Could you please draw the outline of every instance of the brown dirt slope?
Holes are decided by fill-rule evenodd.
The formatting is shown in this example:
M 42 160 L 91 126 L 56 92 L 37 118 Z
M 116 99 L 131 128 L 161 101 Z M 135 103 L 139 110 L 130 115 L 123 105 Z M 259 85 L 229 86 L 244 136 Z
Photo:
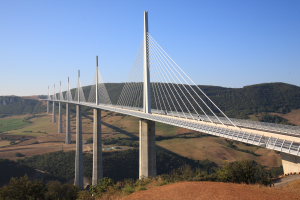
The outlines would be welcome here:
M 142 191 L 137 192 L 123 198 L 123 200 L 242 200 L 300 200 L 300 195 L 299 188 L 296 190 L 292 190 L 289 188 L 284 188 L 278 189 L 255 185 L 236 184 L 230 183 L 208 182 L 182 182 L 153 188 L 148 190 Z

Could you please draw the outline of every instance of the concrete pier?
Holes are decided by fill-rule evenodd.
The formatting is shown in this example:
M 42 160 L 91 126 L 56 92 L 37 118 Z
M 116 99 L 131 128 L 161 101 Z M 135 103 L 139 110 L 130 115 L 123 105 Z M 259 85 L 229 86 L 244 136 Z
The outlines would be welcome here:
M 61 106 L 61 102 L 59 102 L 58 105 L 58 132 L 59 134 L 63 132 L 63 131 L 62 128 L 63 130 L 62 123 L 62 115 Z
M 284 174 L 292 174 L 297 173 L 297 175 L 300 171 L 300 157 L 284 153 L 281 153 L 282 162 Z
M 153 177 L 156 176 L 156 162 L 155 141 L 155 122 L 147 120 L 141 119 L 140 118 L 139 125 L 139 140 L 140 138 L 139 145 L 140 143 L 139 150 L 139 178 Z
M 55 123 L 56 123 L 56 119 L 55 106 L 55 102 L 53 101 L 52 115 L 52 122 Z
M 66 132 L 65 144 L 70 144 L 71 142 L 71 133 L 70 120 L 69 105 L 70 104 L 66 103 L 66 130 L 65 128 Z
M 80 105 L 76 105 L 76 145 L 75 164 L 75 176 L 74 185 L 75 185 L 81 189 L 83 189 L 83 154 L 82 135 L 82 124 L 81 113 L 81 109 Z
M 49 114 L 49 101 L 47 101 L 47 114 Z
M 102 141 L 101 122 L 101 110 L 99 109 L 93 109 L 94 118 L 93 123 L 93 164 L 92 181 L 92 185 L 97 185 L 98 181 L 103 177 L 103 169 L 102 150 Z

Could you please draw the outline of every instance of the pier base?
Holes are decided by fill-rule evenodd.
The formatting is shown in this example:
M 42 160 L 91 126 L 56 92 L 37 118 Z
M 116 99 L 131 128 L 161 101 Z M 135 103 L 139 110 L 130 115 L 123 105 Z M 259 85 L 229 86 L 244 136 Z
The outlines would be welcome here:
M 147 120 L 141 119 L 140 118 L 139 125 L 139 146 L 140 144 L 139 151 L 139 177 L 140 179 L 149 177 L 153 177 L 156 176 L 156 162 L 155 141 L 155 123 L 156 122 Z
M 78 105 L 76 105 L 76 144 L 75 163 L 75 175 L 74 186 L 75 184 L 78 188 L 83 189 L 83 154 L 82 135 L 82 126 L 81 111 L 81 107 Z
M 55 102 L 53 101 L 52 115 L 52 122 L 55 123 L 56 123 L 56 119 L 55 106 Z
M 102 150 L 102 141 L 101 122 L 101 110 L 97 109 L 94 109 L 93 112 L 94 116 L 93 125 L 93 166 L 92 181 L 92 185 L 97 185 L 98 181 L 103 177 Z
M 62 129 L 63 129 L 62 126 L 62 117 L 61 106 L 61 102 L 59 102 L 58 105 L 58 132 L 59 134 L 63 132 Z
M 71 133 L 70 120 L 69 105 L 70 104 L 66 103 L 66 133 L 65 144 L 71 144 Z

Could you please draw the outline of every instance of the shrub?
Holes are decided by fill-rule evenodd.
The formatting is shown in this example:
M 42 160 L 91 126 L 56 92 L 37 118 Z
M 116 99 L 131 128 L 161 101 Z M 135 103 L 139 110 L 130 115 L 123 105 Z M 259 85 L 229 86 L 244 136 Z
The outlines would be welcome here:
M 50 181 L 47 185 L 47 191 L 45 194 L 45 199 L 49 199 L 50 200 L 54 199 L 65 200 L 75 200 L 77 197 L 78 188 L 70 184 L 61 184 L 60 182 L 56 181 Z
M 23 176 L 25 177 L 15 178 L 11 178 L 11 179 L 8 185 L 1 188 L 0 191 L 0 199 L 20 199 L 24 200 L 39 199 L 44 199 L 44 193 L 46 192 L 46 188 L 44 184 L 42 182 L 34 180 L 34 181 L 29 180 L 28 176 Z
M 14 155 L 17 157 L 24 157 L 25 155 L 21 153 L 18 152 Z
M 104 178 L 100 180 L 98 184 L 96 186 L 92 186 L 90 190 L 91 190 L 91 193 L 97 195 L 97 196 L 101 196 L 101 195 L 109 190 L 109 188 L 114 186 L 114 183 L 112 179 L 105 177 Z
M 264 167 L 260 165 L 254 161 L 246 160 L 244 161 L 239 161 L 228 163 L 221 169 L 217 172 L 217 177 L 219 181 L 229 182 L 240 183 L 253 184 L 257 183 L 267 185 L 271 183 L 271 179 L 270 179 L 268 171 L 263 168 Z

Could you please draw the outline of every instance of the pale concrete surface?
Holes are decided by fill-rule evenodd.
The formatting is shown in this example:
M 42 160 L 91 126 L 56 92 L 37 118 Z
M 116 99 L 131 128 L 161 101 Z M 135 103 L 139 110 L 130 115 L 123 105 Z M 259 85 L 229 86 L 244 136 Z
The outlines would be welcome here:
M 155 141 L 155 122 L 147 120 L 141 119 L 140 118 L 139 125 L 139 134 L 140 140 L 139 155 L 140 156 L 139 161 L 139 176 L 140 178 L 147 177 L 152 177 L 156 176 L 156 162 Z

